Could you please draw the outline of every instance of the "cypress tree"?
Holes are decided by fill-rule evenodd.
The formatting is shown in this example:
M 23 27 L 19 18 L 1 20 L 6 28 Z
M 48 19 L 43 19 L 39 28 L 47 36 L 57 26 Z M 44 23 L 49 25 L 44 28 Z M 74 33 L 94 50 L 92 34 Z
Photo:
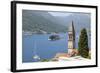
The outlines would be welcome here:
M 81 31 L 81 32 L 78 44 L 79 50 L 78 48 L 79 52 L 79 55 L 85 58 L 87 58 L 89 54 L 88 41 L 88 37 L 87 32 L 85 28 L 84 27 Z

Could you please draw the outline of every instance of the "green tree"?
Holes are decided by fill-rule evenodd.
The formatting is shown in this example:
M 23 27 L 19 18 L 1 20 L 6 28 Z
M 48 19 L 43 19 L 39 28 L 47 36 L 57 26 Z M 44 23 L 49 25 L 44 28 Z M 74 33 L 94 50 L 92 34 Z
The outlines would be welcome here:
M 88 58 L 89 54 L 88 41 L 88 37 L 87 32 L 85 28 L 84 27 L 81 31 L 81 32 L 78 45 L 79 49 L 78 48 L 79 52 L 79 56 L 80 55 L 85 58 Z

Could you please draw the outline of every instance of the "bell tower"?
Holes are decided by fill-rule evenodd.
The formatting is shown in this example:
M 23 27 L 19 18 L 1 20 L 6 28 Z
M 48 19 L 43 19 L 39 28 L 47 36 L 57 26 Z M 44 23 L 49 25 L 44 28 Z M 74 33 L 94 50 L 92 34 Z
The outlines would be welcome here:
M 68 53 L 71 53 L 74 48 L 75 50 L 75 32 L 73 20 L 70 24 L 70 26 L 68 30 Z

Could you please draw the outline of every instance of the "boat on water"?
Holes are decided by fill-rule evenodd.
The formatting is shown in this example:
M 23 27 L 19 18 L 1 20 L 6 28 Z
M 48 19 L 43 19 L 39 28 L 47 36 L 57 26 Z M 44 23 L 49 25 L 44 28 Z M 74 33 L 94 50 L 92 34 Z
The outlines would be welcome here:
M 37 49 L 36 46 L 36 42 L 34 40 L 34 48 L 33 55 L 34 53 L 33 58 L 35 61 L 40 61 L 40 56 L 37 54 L 36 49 Z
M 40 57 L 38 55 L 35 55 L 34 54 L 33 59 L 38 60 L 40 60 Z

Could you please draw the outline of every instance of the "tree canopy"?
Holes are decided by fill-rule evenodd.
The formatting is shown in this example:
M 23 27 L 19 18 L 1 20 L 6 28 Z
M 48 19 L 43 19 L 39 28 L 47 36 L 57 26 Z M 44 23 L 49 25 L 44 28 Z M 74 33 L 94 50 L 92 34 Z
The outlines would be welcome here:
M 85 58 L 86 58 L 90 55 L 89 54 L 88 41 L 88 37 L 87 32 L 85 28 L 84 27 L 81 31 L 81 32 L 78 45 L 79 49 L 78 48 L 79 52 L 79 56 L 80 55 Z

